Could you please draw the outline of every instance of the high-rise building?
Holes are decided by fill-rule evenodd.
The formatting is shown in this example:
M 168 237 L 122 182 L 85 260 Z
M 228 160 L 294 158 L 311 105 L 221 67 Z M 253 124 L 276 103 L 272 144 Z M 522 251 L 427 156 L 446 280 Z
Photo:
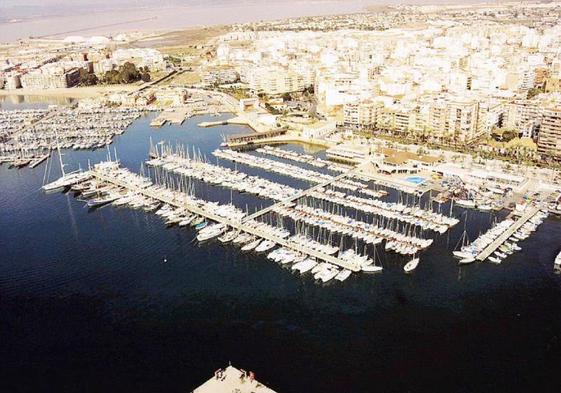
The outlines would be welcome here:
M 477 127 L 477 119 L 479 106 L 477 101 L 473 100 L 453 100 L 448 103 L 448 127 L 447 134 L 455 141 L 466 143 L 471 143 L 477 140 L 482 134 Z
M 371 128 L 375 127 L 378 115 L 383 108 L 383 104 L 370 101 L 363 101 L 361 102 L 349 103 L 344 105 L 343 109 L 344 121 L 344 125 L 359 128 Z
M 561 158 L 561 106 L 557 107 L 544 109 L 543 114 L 543 119 L 540 128 L 538 140 L 538 152 L 544 155 L 557 158 Z

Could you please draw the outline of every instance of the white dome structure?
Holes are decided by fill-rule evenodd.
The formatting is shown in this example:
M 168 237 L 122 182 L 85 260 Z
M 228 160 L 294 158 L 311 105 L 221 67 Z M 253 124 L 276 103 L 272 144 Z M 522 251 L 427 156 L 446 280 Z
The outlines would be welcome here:
M 111 40 L 106 37 L 102 36 L 92 36 L 87 40 L 89 44 L 98 45 L 108 44 L 110 41 Z
M 63 41 L 63 42 L 68 43 L 79 43 L 84 42 L 87 40 L 82 36 L 67 36 Z

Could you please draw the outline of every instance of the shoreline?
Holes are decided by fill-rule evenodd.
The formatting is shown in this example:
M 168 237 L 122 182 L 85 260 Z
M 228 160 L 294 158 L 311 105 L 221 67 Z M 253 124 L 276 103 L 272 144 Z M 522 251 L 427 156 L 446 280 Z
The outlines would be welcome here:
M 0 89 L 0 96 L 41 96 L 58 97 L 81 98 L 94 98 L 106 93 L 112 93 L 125 91 L 130 92 L 138 89 L 140 85 L 102 85 L 100 86 L 74 87 L 70 88 L 37 89 L 27 89 L 23 88 L 10 90 Z

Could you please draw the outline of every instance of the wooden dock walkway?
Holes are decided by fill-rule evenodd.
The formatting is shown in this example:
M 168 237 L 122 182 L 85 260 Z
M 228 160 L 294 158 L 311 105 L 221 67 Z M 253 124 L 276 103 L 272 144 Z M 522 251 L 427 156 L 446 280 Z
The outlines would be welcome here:
M 504 232 L 488 246 L 477 255 L 476 259 L 480 261 L 484 261 L 486 259 L 495 251 L 510 237 L 531 218 L 540 210 L 536 207 L 532 207 L 521 216 Z
M 117 179 L 113 178 L 94 170 L 90 171 L 94 177 L 102 181 L 137 193 L 149 198 L 160 201 L 178 208 L 183 208 L 195 214 L 205 217 L 210 220 L 221 223 L 241 231 L 246 232 L 264 239 L 272 241 L 281 246 L 286 247 L 340 267 L 357 273 L 360 269 L 353 265 L 336 257 L 317 251 L 294 242 L 289 239 L 284 239 L 268 233 L 264 233 L 258 229 L 246 224 L 250 218 L 240 221 L 235 221 L 204 210 L 188 201 L 175 198 L 169 198 L 159 193 L 150 186 L 145 188 L 134 187 Z M 344 173 L 330 181 L 332 181 L 345 175 Z M 260 211 L 256 213 L 265 214 Z M 270 212 L 271 207 L 262 210 L 269 209 Z

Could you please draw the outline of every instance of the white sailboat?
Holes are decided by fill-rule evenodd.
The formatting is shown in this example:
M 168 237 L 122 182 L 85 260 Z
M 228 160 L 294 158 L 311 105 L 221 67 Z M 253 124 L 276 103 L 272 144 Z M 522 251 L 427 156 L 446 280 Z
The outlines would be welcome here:
M 412 271 L 416 269 L 420 260 L 421 259 L 417 257 L 415 258 L 414 258 L 405 264 L 404 268 L 403 268 L 406 273 L 412 272 Z
M 377 273 L 382 272 L 383 268 L 384 267 L 376 265 L 376 258 L 377 260 L 376 253 L 376 246 L 374 246 L 374 250 L 373 263 L 369 264 L 362 264 L 361 269 L 363 272 L 372 273 Z
M 57 142 L 57 147 L 60 165 L 62 176 L 58 179 L 52 182 L 46 184 L 41 187 L 46 192 L 52 192 L 64 189 L 64 188 L 86 180 L 92 176 L 87 172 L 83 172 L 79 170 L 66 174 L 64 168 L 64 164 L 62 160 L 62 154 L 60 150 L 60 146 Z
M 462 234 L 453 252 L 453 256 L 461 260 L 468 260 L 475 257 L 473 251 L 469 247 L 470 243 L 469 238 L 467 232 L 467 211 L 466 216 L 464 223 L 464 229 Z

